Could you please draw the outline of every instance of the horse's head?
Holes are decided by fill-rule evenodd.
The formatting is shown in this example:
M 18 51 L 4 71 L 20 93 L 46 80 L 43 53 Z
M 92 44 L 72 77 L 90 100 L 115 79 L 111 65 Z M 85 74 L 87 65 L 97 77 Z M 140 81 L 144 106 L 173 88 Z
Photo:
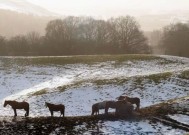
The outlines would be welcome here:
M 127 96 L 120 96 L 116 98 L 119 100 L 127 100 Z
M 45 102 L 45 107 L 47 107 L 47 102 Z
M 3 106 L 6 107 L 8 103 L 8 101 L 6 99 Z

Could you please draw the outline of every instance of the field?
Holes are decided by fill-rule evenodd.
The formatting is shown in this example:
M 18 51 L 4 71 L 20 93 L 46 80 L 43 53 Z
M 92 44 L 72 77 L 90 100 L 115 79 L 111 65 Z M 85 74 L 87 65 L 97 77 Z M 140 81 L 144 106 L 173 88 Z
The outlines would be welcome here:
M 50 112 L 45 106 L 45 102 L 51 102 L 56 104 L 63 103 L 66 107 L 65 115 L 70 117 L 75 116 L 83 116 L 91 114 L 91 107 L 94 103 L 106 100 L 114 100 L 121 95 L 126 95 L 136 97 L 140 97 L 141 101 L 141 108 L 157 104 L 172 99 L 176 99 L 182 97 L 186 97 L 186 111 L 189 111 L 189 98 L 186 96 L 189 96 L 189 59 L 185 58 L 170 56 L 134 55 L 103 55 L 99 56 L 79 56 L 57 57 L 0 57 L 0 100 L 2 104 L 0 107 L 1 122 L 8 118 L 12 120 L 13 112 L 10 106 L 5 108 L 3 106 L 4 100 L 15 100 L 22 101 L 24 100 L 30 103 L 30 117 L 37 118 L 50 116 Z M 131 121 L 123 120 L 104 120 L 98 121 L 89 126 L 89 123 L 75 124 L 69 132 L 84 134 L 98 133 L 105 134 L 171 134 L 186 134 L 185 130 L 180 129 L 165 125 L 159 122 L 154 122 L 144 119 L 142 120 Z M 176 115 L 169 115 L 169 117 L 185 124 L 189 124 L 189 115 L 174 114 Z M 50 134 L 68 133 L 64 128 L 64 126 L 61 126 L 51 130 Z M 18 115 L 23 116 L 25 112 L 18 109 Z M 3 129 L 6 123 L 0 122 L 2 123 L 0 127 Z M 57 111 L 54 116 L 58 116 L 60 115 Z M 104 114 L 104 109 L 99 112 Z M 113 112 L 115 110 L 109 110 Z

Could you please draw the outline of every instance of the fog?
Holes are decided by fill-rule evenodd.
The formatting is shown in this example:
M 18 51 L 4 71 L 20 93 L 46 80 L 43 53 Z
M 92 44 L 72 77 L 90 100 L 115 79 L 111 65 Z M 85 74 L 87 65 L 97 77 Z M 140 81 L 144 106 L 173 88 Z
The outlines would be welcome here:
M 162 40 L 164 28 L 172 24 L 182 23 L 187 25 L 186 28 L 188 27 L 189 19 L 189 1 L 185 0 L 180 1 L 176 0 L 161 0 L 157 1 L 153 0 L 102 0 L 104 1 L 96 0 L 72 0 L 68 1 L 62 0 L 53 0 L 55 1 L 47 0 L 0 0 L 0 36 L 9 40 L 13 37 L 18 36 L 24 36 L 32 32 L 36 32 L 38 36 L 42 38 L 46 36 L 46 28 L 49 22 L 53 20 L 60 19 L 64 19 L 69 16 L 80 17 L 78 18 L 87 17 L 91 17 L 97 21 L 102 20 L 109 22 L 110 18 L 117 18 L 121 17 L 128 16 L 134 17 L 137 23 L 139 31 L 143 32 L 146 37 L 148 41 L 148 45 L 152 47 L 152 53 L 165 54 L 165 52 L 170 52 L 163 49 L 159 49 L 163 46 L 160 47 Z M 178 51 L 180 52 L 175 52 L 176 55 L 182 56 L 182 51 Z M 181 28 L 182 28 L 182 25 L 175 25 L 175 27 Z M 184 56 L 188 56 L 188 54 L 184 52 Z M 94 31 L 96 29 L 92 28 Z
M 0 3 L 0 35 L 8 37 L 14 36 L 20 34 L 25 34 L 32 31 L 36 31 L 43 35 L 47 22 L 55 18 L 62 18 L 66 16 L 91 16 L 94 18 L 103 19 L 107 19 L 113 17 L 129 15 L 135 17 L 144 31 L 151 31 L 161 29 L 165 26 L 171 23 L 180 22 L 187 22 L 189 17 L 189 1 L 185 0 L 180 1 L 176 0 L 161 0 L 157 1 L 153 0 L 105 0 L 102 1 L 98 0 L 72 0 L 68 1 L 62 0 L 15 0 L 1 0 Z

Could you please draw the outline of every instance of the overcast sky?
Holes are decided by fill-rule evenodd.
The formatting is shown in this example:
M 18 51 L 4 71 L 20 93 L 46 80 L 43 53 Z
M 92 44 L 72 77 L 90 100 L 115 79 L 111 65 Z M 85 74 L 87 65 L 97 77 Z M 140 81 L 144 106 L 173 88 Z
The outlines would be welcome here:
M 179 11 L 189 10 L 189 0 L 26 0 L 37 5 L 39 5 L 53 12 L 63 15 L 86 15 L 102 17 L 106 17 L 122 15 L 127 14 L 133 15 L 154 14 L 175 13 Z

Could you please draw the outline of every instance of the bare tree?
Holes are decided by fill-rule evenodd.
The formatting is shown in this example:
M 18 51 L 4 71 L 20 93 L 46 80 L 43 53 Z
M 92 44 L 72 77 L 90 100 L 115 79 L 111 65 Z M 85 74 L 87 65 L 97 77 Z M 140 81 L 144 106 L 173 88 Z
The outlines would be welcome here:
M 110 54 L 115 53 L 113 54 L 124 53 L 149 53 L 149 48 L 147 44 L 147 41 L 142 32 L 137 22 L 134 18 L 129 16 L 114 18 L 112 18 L 107 21 L 94 19 L 90 17 L 74 17 L 70 16 L 63 19 L 58 19 L 50 21 L 47 25 L 46 29 L 46 33 L 44 37 L 41 37 L 37 32 L 31 32 L 26 35 L 21 35 L 10 38 L 6 43 L 7 50 L 14 55 L 38 55 L 36 54 L 45 55 L 64 55 L 85 54 Z
M 1 36 L 0 37 L 0 55 L 5 55 L 7 50 L 6 45 L 6 41 L 5 37 Z
M 136 20 L 132 17 L 128 16 L 124 17 L 119 17 L 114 19 L 114 18 L 110 20 L 111 25 L 112 23 L 112 28 L 114 28 L 114 30 L 112 30 L 113 34 L 110 34 L 116 37 L 111 38 L 117 41 L 116 42 L 116 43 L 123 52 L 124 53 L 142 53 L 149 52 L 149 48 L 147 44 L 147 40 L 143 34 L 143 33 L 140 29 L 139 25 Z
M 171 24 L 165 27 L 163 33 L 163 34 L 160 46 L 163 48 L 164 48 L 165 54 L 171 55 L 184 56 L 189 56 L 188 52 L 189 48 L 189 28 L 187 24 L 178 23 L 176 24 Z
M 29 47 L 27 43 L 27 41 L 25 37 L 25 36 L 20 35 L 18 36 L 13 37 L 7 42 L 8 44 L 8 48 L 7 52 L 8 51 L 10 55 L 26 55 L 27 51 L 28 53 Z
M 29 32 L 26 36 L 27 37 L 25 37 L 29 48 L 28 52 L 28 56 L 30 54 L 36 55 L 39 54 L 40 49 L 41 51 L 42 46 L 41 37 L 39 33 L 34 31 L 33 32 Z

